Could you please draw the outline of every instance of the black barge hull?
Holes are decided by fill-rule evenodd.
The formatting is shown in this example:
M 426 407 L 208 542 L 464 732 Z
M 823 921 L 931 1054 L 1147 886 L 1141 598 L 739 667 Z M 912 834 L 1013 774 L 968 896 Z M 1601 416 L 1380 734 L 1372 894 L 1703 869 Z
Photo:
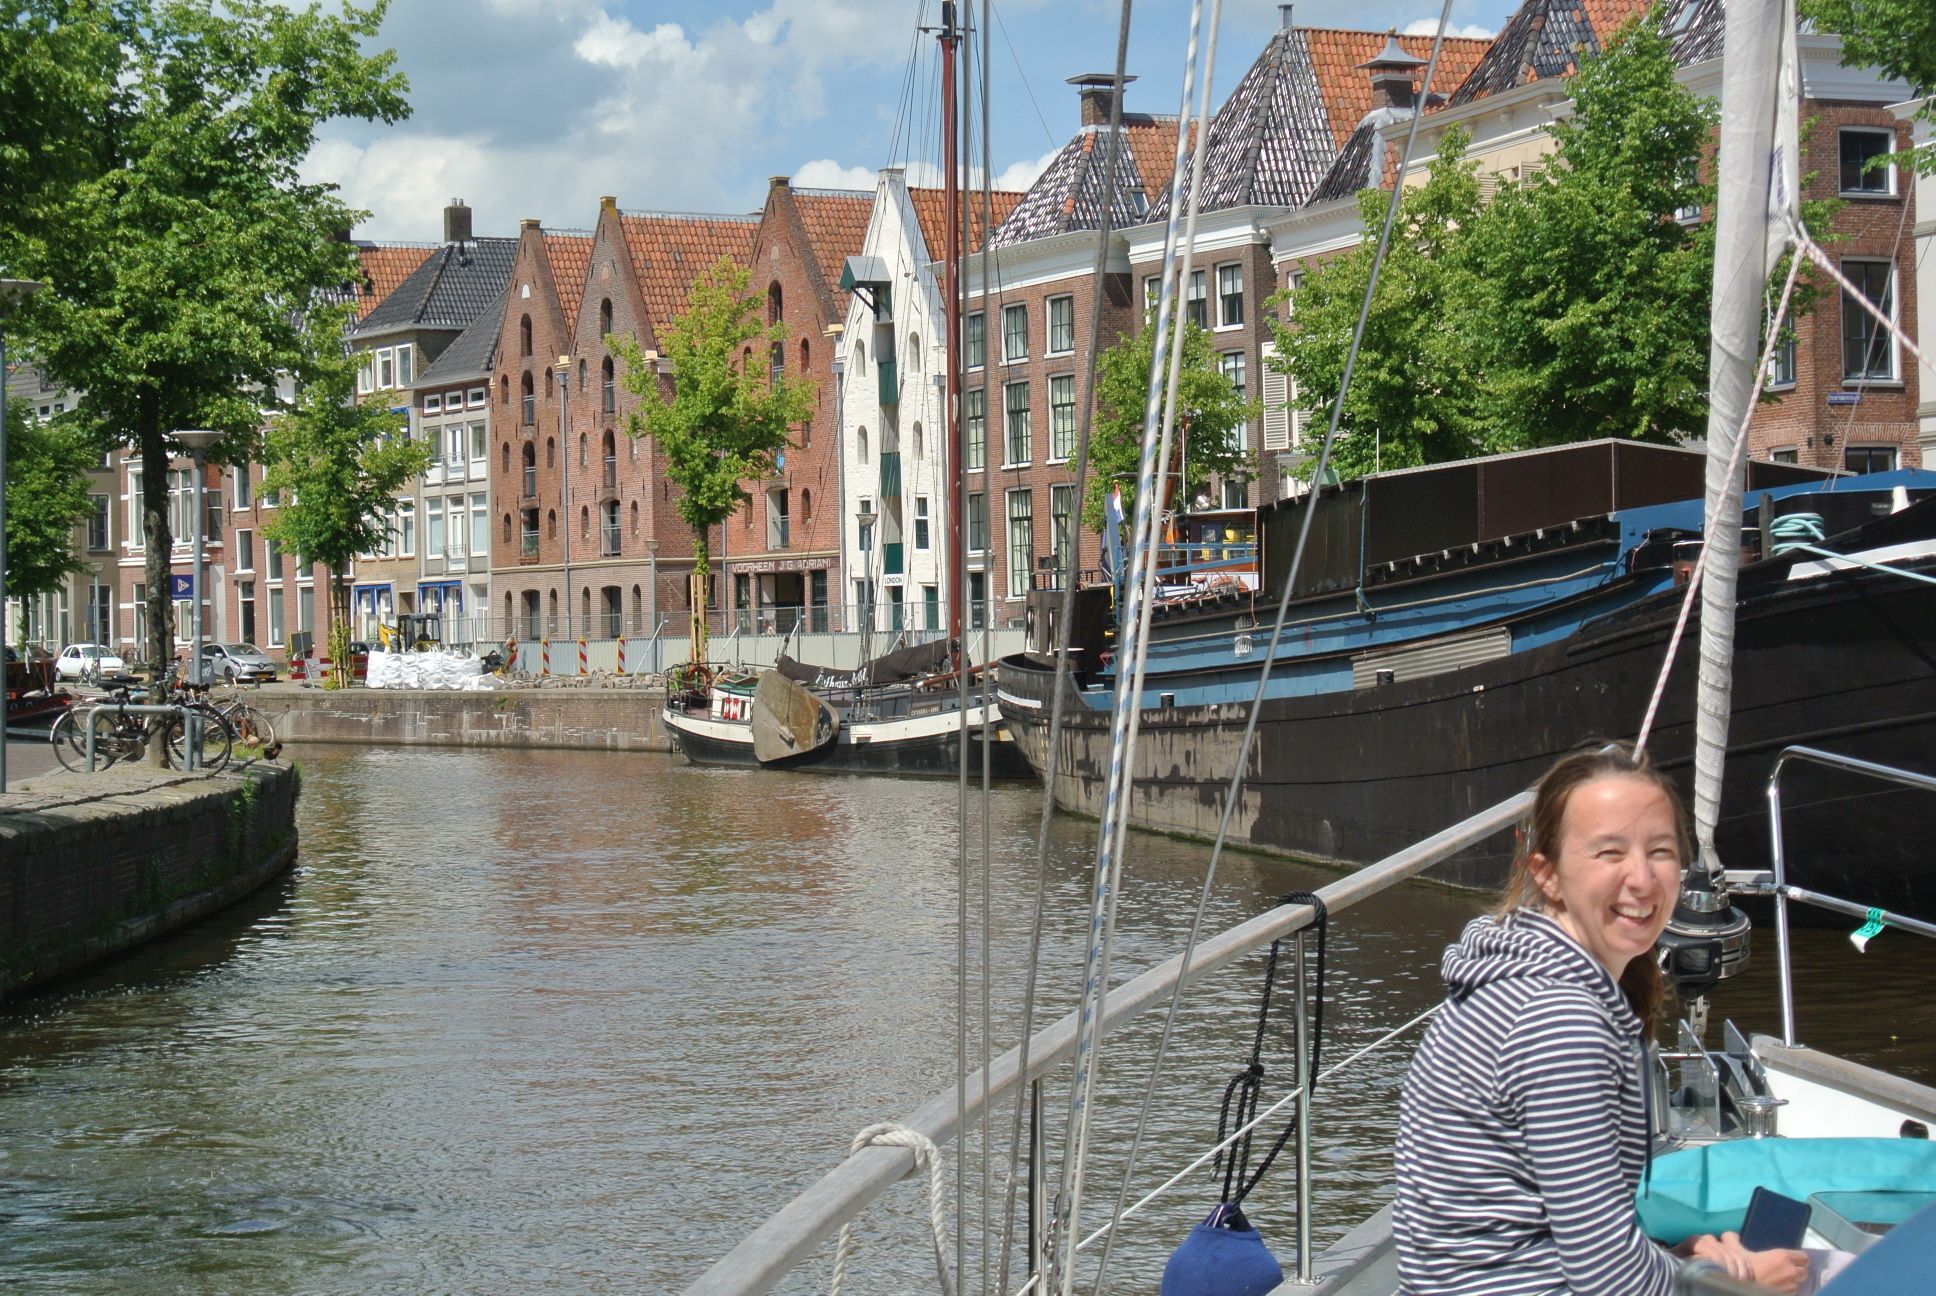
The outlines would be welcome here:
M 691 764 L 708 767 L 785 769 L 834 774 L 889 774 L 914 777 L 955 778 L 959 767 L 959 738 L 956 729 L 906 734 L 855 733 L 853 725 L 844 726 L 834 741 L 813 751 L 781 761 L 762 763 L 755 757 L 750 723 L 722 721 L 668 707 L 662 718 L 669 735 Z M 990 747 L 990 773 L 996 779 L 1027 779 L 1035 776 L 1015 742 L 1005 735 L 1002 721 L 993 726 L 997 738 Z M 980 776 L 982 744 L 977 730 L 969 738 L 970 777 Z

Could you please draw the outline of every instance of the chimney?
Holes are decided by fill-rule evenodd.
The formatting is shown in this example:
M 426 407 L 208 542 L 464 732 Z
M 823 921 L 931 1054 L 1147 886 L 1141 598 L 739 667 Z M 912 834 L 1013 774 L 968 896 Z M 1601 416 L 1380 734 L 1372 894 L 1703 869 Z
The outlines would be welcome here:
M 1081 105 L 1081 122 L 1083 126 L 1107 126 L 1109 119 L 1112 92 L 1116 79 L 1113 73 L 1087 73 L 1068 78 L 1067 83 L 1077 87 Z M 1125 93 L 1127 85 L 1137 79 L 1133 74 L 1123 78 Z
M 533 231 L 542 229 L 542 221 L 538 218 L 521 218 L 519 227 L 521 232 L 529 230 Z
M 1293 3 L 1280 3 L 1278 7 L 1280 14 L 1280 29 L 1287 31 L 1293 29 Z
M 1412 109 L 1415 101 L 1414 78 L 1417 69 L 1425 66 L 1427 61 L 1408 54 L 1397 42 L 1394 31 L 1389 31 L 1386 46 L 1373 59 L 1355 66 L 1369 72 L 1375 108 Z
M 472 242 L 472 211 L 461 198 L 453 198 L 444 210 L 444 240 L 448 245 Z
M 778 189 L 790 187 L 790 177 L 783 175 L 769 176 L 769 183 L 770 189 Z

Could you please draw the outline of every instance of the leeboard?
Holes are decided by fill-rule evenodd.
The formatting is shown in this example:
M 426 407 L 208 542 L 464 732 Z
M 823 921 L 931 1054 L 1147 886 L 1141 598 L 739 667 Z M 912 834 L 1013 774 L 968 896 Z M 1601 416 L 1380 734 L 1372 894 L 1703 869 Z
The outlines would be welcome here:
M 802 685 L 771 669 L 760 674 L 754 695 L 751 723 L 755 759 L 764 764 L 793 759 L 817 750 L 835 741 L 840 720 L 833 708 Z

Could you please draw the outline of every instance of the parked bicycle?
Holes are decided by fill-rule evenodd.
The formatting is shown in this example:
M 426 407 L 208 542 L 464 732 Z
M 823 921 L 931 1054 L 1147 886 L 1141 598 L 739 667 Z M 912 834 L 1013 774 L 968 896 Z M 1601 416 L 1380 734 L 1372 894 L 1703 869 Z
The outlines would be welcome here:
M 273 722 L 262 711 L 246 702 L 237 688 L 233 687 L 221 695 L 211 694 L 208 701 L 228 724 L 232 732 L 235 747 L 243 749 L 247 754 L 273 756 L 277 746 Z
M 163 699 L 152 704 L 171 708 L 165 712 L 136 709 L 149 705 L 128 688 L 116 689 L 109 699 L 91 705 L 71 707 L 54 726 L 49 736 L 58 762 L 75 773 L 104 769 L 121 760 L 140 761 L 153 741 L 163 742 L 171 768 L 217 770 L 226 766 L 236 737 L 228 719 L 206 700 L 206 686 L 175 687 L 172 669 L 148 696 Z

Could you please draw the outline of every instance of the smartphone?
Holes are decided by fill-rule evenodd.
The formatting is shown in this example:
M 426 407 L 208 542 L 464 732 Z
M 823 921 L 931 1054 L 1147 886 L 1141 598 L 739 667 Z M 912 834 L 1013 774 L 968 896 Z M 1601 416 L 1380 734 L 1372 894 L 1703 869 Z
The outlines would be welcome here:
M 1806 1231 L 1810 1215 L 1809 1204 L 1758 1186 L 1754 1191 L 1739 1234 L 1742 1246 L 1749 1251 L 1799 1248 Z

